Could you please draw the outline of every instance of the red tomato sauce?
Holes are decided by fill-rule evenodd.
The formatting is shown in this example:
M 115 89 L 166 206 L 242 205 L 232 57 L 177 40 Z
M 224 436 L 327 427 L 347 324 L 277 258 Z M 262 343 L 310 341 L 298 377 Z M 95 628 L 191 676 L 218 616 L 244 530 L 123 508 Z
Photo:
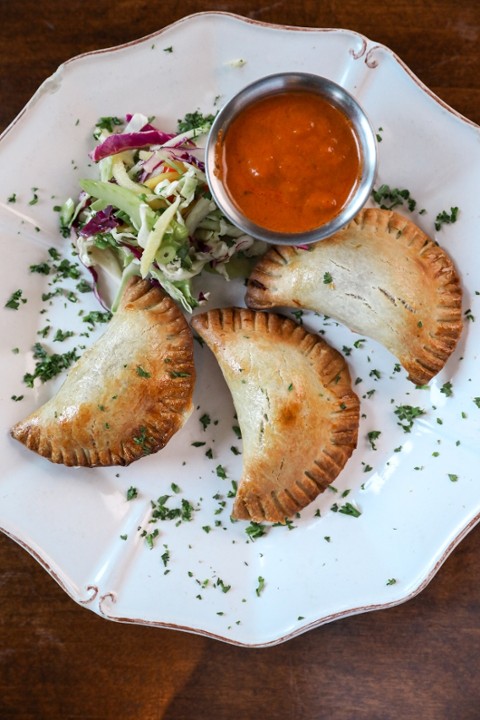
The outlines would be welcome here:
M 263 228 L 282 233 L 300 233 L 315 229 L 329 221 L 341 211 L 358 183 L 361 169 L 361 161 L 358 143 L 352 124 L 344 114 L 327 100 L 313 92 L 295 90 L 283 92 L 257 101 L 247 107 L 230 123 L 217 145 L 217 165 L 218 171 L 232 202 L 243 215 Z

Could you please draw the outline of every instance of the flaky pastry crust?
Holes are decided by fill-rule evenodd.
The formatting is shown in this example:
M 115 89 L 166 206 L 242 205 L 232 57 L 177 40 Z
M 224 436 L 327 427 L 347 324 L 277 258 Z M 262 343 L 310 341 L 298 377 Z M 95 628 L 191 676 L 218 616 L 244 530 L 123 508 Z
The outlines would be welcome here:
M 159 451 L 183 425 L 193 409 L 192 399 L 195 377 L 192 334 L 187 322 L 173 301 L 163 290 L 147 281 L 134 277 L 127 286 L 119 308 L 112 318 L 104 334 L 88 349 L 71 369 L 57 394 L 41 407 L 12 428 L 11 435 L 31 450 L 55 463 L 73 466 L 127 465 L 143 456 Z
M 308 250 L 291 247 L 273 247 L 260 259 L 249 279 L 245 303 L 256 310 L 283 306 L 310 309 L 334 318 L 354 331 L 379 341 L 395 355 L 406 370 L 411 381 L 416 384 L 426 384 L 442 369 L 456 346 L 462 331 L 462 292 L 459 277 L 449 255 L 411 221 L 396 212 L 379 209 L 363 209 L 349 225 L 331 237 L 310 246 Z
M 348 367 L 343 357 L 323 340 L 287 318 L 273 313 L 256 312 L 241 307 L 212 310 L 194 317 L 190 323 L 215 355 L 232 395 L 243 440 L 243 470 L 232 512 L 234 518 L 256 521 L 284 522 L 315 499 L 341 472 L 357 444 L 359 417 L 359 400 L 352 390 Z

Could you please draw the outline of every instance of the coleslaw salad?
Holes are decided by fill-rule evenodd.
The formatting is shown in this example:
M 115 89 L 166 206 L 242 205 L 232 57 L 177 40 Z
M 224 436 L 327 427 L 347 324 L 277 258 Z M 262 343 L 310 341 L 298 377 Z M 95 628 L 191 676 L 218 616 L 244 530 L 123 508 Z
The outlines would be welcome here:
M 109 306 L 100 290 L 99 274 L 105 273 L 117 281 L 117 291 L 109 309 L 115 311 L 126 281 L 134 274 L 157 282 L 189 314 L 209 296 L 204 287 L 194 292 L 191 280 L 207 271 L 219 273 L 228 280 L 240 272 L 246 258 L 252 258 L 264 252 L 265 244 L 244 233 L 225 217 L 212 199 L 205 174 L 202 139 L 207 135 L 214 118 L 196 112 L 187 115 L 179 124 L 178 133 L 168 133 L 155 127 L 150 119 L 140 113 L 127 116 L 124 121 L 117 118 L 100 118 L 95 127 L 94 136 L 97 142 L 90 155 L 98 172 L 97 178 L 80 180 L 81 191 L 77 201 L 69 197 L 60 209 L 60 221 L 63 234 L 68 236 L 73 228 L 79 259 L 92 273 L 99 298 L 104 305 Z

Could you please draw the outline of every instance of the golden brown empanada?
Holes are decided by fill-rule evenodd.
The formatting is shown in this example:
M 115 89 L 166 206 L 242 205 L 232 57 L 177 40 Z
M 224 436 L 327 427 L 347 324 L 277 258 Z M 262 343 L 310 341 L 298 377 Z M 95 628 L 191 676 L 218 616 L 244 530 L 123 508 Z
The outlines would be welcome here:
M 425 384 L 442 369 L 456 345 L 462 330 L 462 293 L 458 275 L 449 256 L 412 222 L 396 212 L 378 209 L 363 209 L 349 225 L 331 237 L 309 246 L 308 250 L 291 247 L 272 247 L 255 267 L 248 284 L 246 303 L 250 308 L 263 309 L 282 306 L 311 309 L 336 319 L 352 330 L 377 340 L 393 353 L 408 372 L 410 380 L 417 384 Z
M 255 312 L 247 309 L 229 308 L 214 310 L 195 316 L 190 323 L 215 354 L 232 395 L 243 440 L 243 471 L 232 513 L 232 517 L 256 521 L 283 522 L 307 505 L 337 477 L 356 446 L 359 420 L 359 400 L 352 390 L 348 368 L 342 356 L 322 339 L 285 317 L 272 313 Z
M 133 278 L 127 286 L 119 308 L 112 318 L 105 332 L 83 355 L 71 369 L 64 383 L 55 396 L 24 420 L 16 424 L 11 431 L 12 436 L 32 450 L 54 462 L 73 466 L 126 465 L 143 456 L 160 450 L 183 425 L 193 409 L 192 399 L 195 376 L 192 333 L 184 317 L 175 304 L 159 287 L 152 286 L 149 281 Z

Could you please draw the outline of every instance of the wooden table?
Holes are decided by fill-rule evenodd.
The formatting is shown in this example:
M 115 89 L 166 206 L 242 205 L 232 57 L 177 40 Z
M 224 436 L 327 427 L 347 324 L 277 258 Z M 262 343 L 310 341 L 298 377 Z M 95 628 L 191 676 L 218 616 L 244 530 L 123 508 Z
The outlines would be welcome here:
M 0 718 L 43 719 L 187 719 L 233 718 L 360 720 L 419 718 L 426 720 L 473 720 L 480 717 L 480 684 L 477 679 L 480 660 L 480 532 L 474 528 L 446 562 L 428 587 L 416 598 L 392 609 L 349 618 L 316 629 L 287 643 L 267 649 L 245 649 L 178 632 L 110 623 L 74 603 L 29 555 L 4 536 L 0 537 Z M 264 4 L 251 0 L 227 0 L 217 5 L 200 0 L 185 0 L 181 3 L 136 0 L 41 0 L 0 0 L 0 130 L 8 125 L 43 80 L 65 59 L 80 53 L 136 39 L 191 13 L 212 9 L 228 11 L 266 22 L 317 27 L 341 27 L 357 31 L 393 49 L 422 81 L 453 108 L 480 124 L 480 7 L 477 0 L 399 0 L 393 4 L 365 1 L 319 2 L 312 0 L 281 0 Z

